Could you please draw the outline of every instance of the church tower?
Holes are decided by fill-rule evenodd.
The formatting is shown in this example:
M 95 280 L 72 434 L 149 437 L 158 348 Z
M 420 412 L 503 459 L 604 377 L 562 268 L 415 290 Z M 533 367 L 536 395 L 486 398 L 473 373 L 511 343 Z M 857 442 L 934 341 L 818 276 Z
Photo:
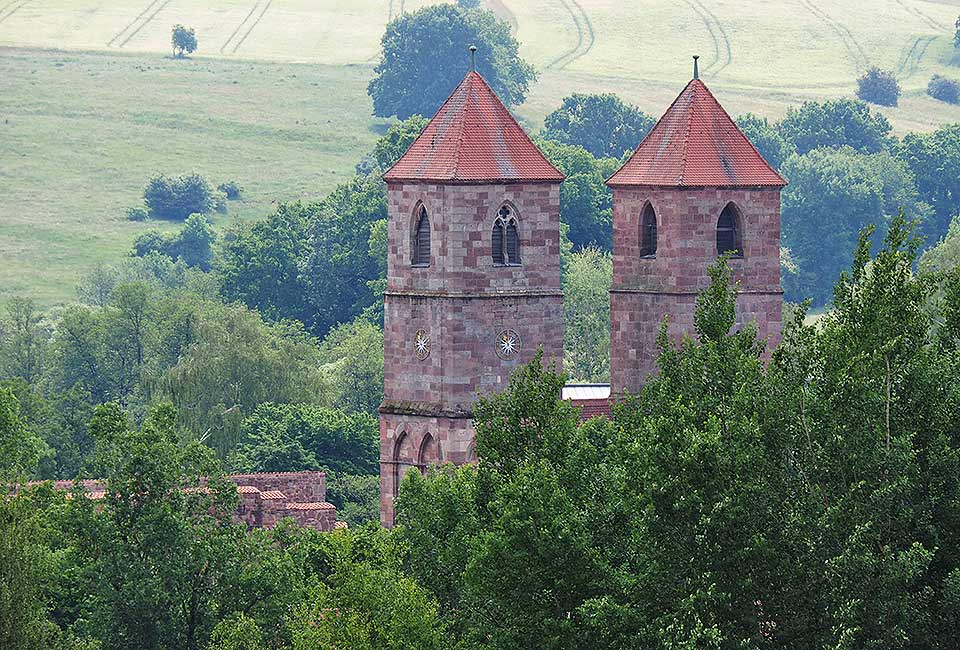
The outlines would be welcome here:
M 733 279 L 741 283 L 736 305 L 738 326 L 755 320 L 760 338 L 767 338 L 770 351 L 780 342 L 782 319 L 782 291 L 779 277 L 780 191 L 787 183 L 769 166 L 698 77 L 695 62 L 694 77 L 624 165 L 606 182 L 613 190 L 613 281 L 611 291 L 611 395 L 637 392 L 650 373 L 655 371 L 658 352 L 656 340 L 664 315 L 668 316 L 670 337 L 676 341 L 685 333 L 694 335 L 693 318 L 697 293 L 709 284 L 707 268 L 721 253 L 730 252 Z
M 466 463 L 475 460 L 472 408 L 477 397 L 504 388 L 514 367 L 530 361 L 542 345 L 546 360 L 562 358 L 563 310 L 560 276 L 559 193 L 563 175 L 549 163 L 476 71 L 468 73 L 402 158 L 383 175 L 388 187 L 388 264 L 384 311 L 385 395 L 380 411 L 381 523 L 392 526 L 396 492 L 405 472 L 440 462 Z

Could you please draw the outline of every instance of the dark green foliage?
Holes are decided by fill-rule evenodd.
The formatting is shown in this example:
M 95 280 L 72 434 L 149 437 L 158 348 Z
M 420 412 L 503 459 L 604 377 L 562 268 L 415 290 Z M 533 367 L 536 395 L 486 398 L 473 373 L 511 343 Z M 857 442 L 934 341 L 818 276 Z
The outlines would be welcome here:
M 930 133 L 910 133 L 905 135 L 897 150 L 897 156 L 908 164 L 916 179 L 917 186 L 921 199 L 932 206 L 937 218 L 935 224 L 928 232 L 937 237 L 945 233 L 950 220 L 960 213 L 960 125 L 954 124 L 941 127 Z
M 331 383 L 333 405 L 350 412 L 365 412 L 375 416 L 383 399 L 384 364 L 384 346 L 383 333 L 380 328 L 361 317 L 352 322 L 341 325 L 331 330 L 321 345 L 322 370 Z
M 217 190 L 221 192 L 230 200 L 238 200 L 241 198 L 242 190 L 241 186 L 235 181 L 228 181 L 218 185 Z
M 217 237 L 209 220 L 201 214 L 192 214 L 187 218 L 181 231 L 175 235 L 153 231 L 139 236 L 134 242 L 134 254 L 140 258 L 154 252 L 176 260 L 180 259 L 189 267 L 196 267 L 203 271 L 210 271 L 213 257 L 212 245 Z
M 373 100 L 375 115 L 383 117 L 396 116 L 403 120 L 417 114 L 432 116 L 470 69 L 469 45 L 477 46 L 477 69 L 507 106 L 522 103 L 535 76 L 533 68 L 518 57 L 518 45 L 507 24 L 499 20 L 492 12 L 478 9 L 463 9 L 451 4 L 440 4 L 426 7 L 411 13 L 404 13 L 389 23 L 381 42 L 381 59 L 375 68 L 376 76 L 369 84 L 368 91 Z
M 358 177 L 339 186 L 321 202 L 310 206 L 309 249 L 301 266 L 305 295 L 312 316 L 307 323 L 311 330 L 322 335 L 334 325 L 350 321 L 373 303 L 374 299 L 367 282 L 378 278 L 380 270 L 376 259 L 371 257 L 369 245 L 372 226 L 377 222 L 386 218 L 386 184 L 378 177 Z
M 816 148 L 849 146 L 861 153 L 876 153 L 888 147 L 890 139 L 891 125 L 883 115 L 872 112 L 865 102 L 847 99 L 840 99 L 821 102 L 805 102 L 798 108 L 789 109 L 785 118 L 777 124 L 777 129 L 786 142 L 799 154 L 804 154 Z
M 576 93 L 564 98 L 561 106 L 546 117 L 540 137 L 570 145 L 579 145 L 598 158 L 605 157 L 620 158 L 626 152 L 635 149 L 656 122 L 653 118 L 646 115 L 636 107 L 626 103 L 615 94 L 582 94 Z
M 241 428 L 242 442 L 231 457 L 231 466 L 241 472 L 267 472 L 327 469 L 337 473 L 358 474 L 375 474 L 378 470 L 379 446 L 379 424 L 374 416 L 364 413 L 347 413 L 334 409 L 305 404 L 266 404 L 258 406 L 250 416 L 245 419 Z
M 36 308 L 32 300 L 15 296 L 6 306 L 6 313 L 0 316 L 0 377 L 19 377 L 30 383 L 38 381 L 42 374 L 50 335 L 49 326 L 44 320 L 42 315 Z
M 937 100 L 952 104 L 957 104 L 960 100 L 960 83 L 956 80 L 940 76 L 935 74 L 931 79 L 927 87 L 927 94 Z
M 174 58 L 182 58 L 187 54 L 193 53 L 197 47 L 197 41 L 194 29 L 186 27 L 180 24 L 176 24 L 172 29 L 171 34 L 171 42 Z
M 161 174 L 150 179 L 144 192 L 144 201 L 152 216 L 157 218 L 182 221 L 194 213 L 207 214 L 215 208 L 214 193 L 205 179 L 196 173 L 171 179 Z
M 794 151 L 774 125 L 770 124 L 767 119 L 748 113 L 738 117 L 736 121 L 737 125 L 764 158 L 774 169 L 779 170 L 784 161 Z
M 912 175 L 906 165 L 886 153 L 862 155 L 848 148 L 838 149 L 820 149 L 788 159 L 782 171 L 791 184 L 783 191 L 782 208 L 782 224 L 783 242 L 799 265 L 799 273 L 785 278 L 788 301 L 798 302 L 811 297 L 818 306 L 829 301 L 833 280 L 851 261 L 850 252 L 856 243 L 858 231 L 872 223 L 883 232 L 888 219 L 902 209 L 915 218 L 924 214 L 918 203 Z
M 149 210 L 142 206 L 138 206 L 134 207 L 131 207 L 126 210 L 126 218 L 131 221 L 140 222 L 148 220 L 150 216 Z
M 545 155 L 567 178 L 561 186 L 561 200 L 560 211 L 561 221 L 569 227 L 568 237 L 577 249 L 593 244 L 608 252 L 612 245 L 612 192 L 605 184 L 605 180 L 619 167 L 619 160 L 614 158 L 596 158 L 582 147 L 577 145 L 568 145 L 547 140 L 538 140 L 537 143 Z
M 893 73 L 889 71 L 882 70 L 877 67 L 873 67 L 857 80 L 858 86 L 857 97 L 865 101 L 884 106 L 894 107 L 898 105 L 898 100 L 901 93 L 900 87 Z
M 308 231 L 313 211 L 299 203 L 282 205 L 269 218 L 234 228 L 224 235 L 223 244 L 215 261 L 215 269 L 220 285 L 220 293 L 225 300 L 241 302 L 268 318 L 276 320 L 284 318 L 295 319 L 305 323 L 311 322 L 311 310 L 305 298 L 306 283 L 301 278 L 299 265 L 310 251 Z

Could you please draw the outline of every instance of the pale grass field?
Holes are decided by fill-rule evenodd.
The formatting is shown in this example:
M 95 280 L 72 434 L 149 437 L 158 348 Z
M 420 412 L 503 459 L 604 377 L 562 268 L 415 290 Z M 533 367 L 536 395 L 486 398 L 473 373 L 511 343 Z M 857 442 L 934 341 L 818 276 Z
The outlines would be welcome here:
M 245 202 L 231 205 L 232 217 L 247 219 L 266 215 L 278 201 L 317 198 L 348 175 L 388 122 L 370 117 L 371 105 L 365 91 L 384 28 L 390 18 L 432 3 L 418 0 L 0 0 L 0 301 L 14 294 L 32 294 L 45 306 L 71 300 L 76 279 L 99 262 L 124 253 L 138 234 L 156 225 L 125 222 L 122 210 L 136 202 L 147 176 L 159 170 L 172 175 L 197 170 L 216 181 L 235 179 L 247 188 Z M 897 71 L 905 92 L 898 109 L 882 109 L 899 133 L 960 121 L 960 109 L 929 99 L 923 91 L 933 72 L 960 78 L 960 59 L 952 45 L 953 23 L 960 12 L 960 0 L 781 0 L 737 2 L 724 0 L 487 0 L 487 5 L 512 25 L 521 44 L 521 54 L 537 68 L 539 77 L 517 115 L 531 131 L 570 92 L 614 92 L 658 117 L 691 76 L 690 54 L 700 53 L 702 76 L 733 115 L 751 111 L 776 119 L 803 100 L 852 96 L 857 74 L 874 64 Z M 196 28 L 200 48 L 190 61 L 169 60 L 169 32 L 175 22 Z

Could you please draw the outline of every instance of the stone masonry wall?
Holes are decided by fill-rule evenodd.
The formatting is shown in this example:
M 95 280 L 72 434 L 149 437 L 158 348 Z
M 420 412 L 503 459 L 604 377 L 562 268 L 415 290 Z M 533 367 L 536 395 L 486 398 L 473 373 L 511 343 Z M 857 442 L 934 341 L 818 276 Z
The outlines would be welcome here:
M 780 194 L 778 189 L 726 189 L 616 188 L 614 192 L 614 270 L 611 294 L 611 386 L 614 395 L 637 391 L 645 379 L 656 367 L 656 337 L 664 315 L 669 315 L 669 332 L 673 340 L 679 340 L 684 333 L 693 334 L 693 316 L 696 294 L 710 283 L 705 269 L 716 259 L 716 225 L 721 212 L 732 201 L 738 209 L 744 258 L 730 260 L 733 280 L 741 282 L 737 305 L 737 321 L 739 325 L 755 321 L 760 337 L 768 339 L 768 349 L 772 350 L 780 341 L 782 322 L 782 292 L 779 280 Z M 640 217 L 648 201 L 657 214 L 658 245 L 655 258 L 644 258 L 639 255 L 640 237 Z
M 533 359 L 542 345 L 546 360 L 562 361 L 563 304 L 560 286 L 559 183 L 446 185 L 415 183 L 395 183 L 388 185 L 389 235 L 387 283 L 384 312 L 385 396 L 381 412 L 381 517 L 384 525 L 393 525 L 393 501 L 399 481 L 410 467 L 423 468 L 434 462 L 469 463 L 474 436 L 470 412 L 477 396 L 502 390 L 514 368 Z M 508 204 L 519 225 L 521 264 L 517 266 L 494 265 L 491 255 L 491 233 L 498 210 Z M 423 268 L 411 265 L 411 236 L 420 204 L 426 207 L 431 225 L 431 264 Z M 498 335 L 509 328 L 520 336 L 520 353 L 506 360 L 497 355 Z M 426 358 L 417 358 L 415 343 L 419 329 L 430 339 L 430 351 Z

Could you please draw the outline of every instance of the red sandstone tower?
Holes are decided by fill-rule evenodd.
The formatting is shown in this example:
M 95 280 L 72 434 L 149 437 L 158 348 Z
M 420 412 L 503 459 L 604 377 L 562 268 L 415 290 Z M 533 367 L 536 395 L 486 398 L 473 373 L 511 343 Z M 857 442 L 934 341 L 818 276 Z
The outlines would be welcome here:
M 695 65 L 694 77 L 625 164 L 607 182 L 613 190 L 613 282 L 611 290 L 611 392 L 613 396 L 636 392 L 649 374 L 656 369 L 658 331 L 665 315 L 669 316 L 669 332 L 674 341 L 686 333 L 693 334 L 693 315 L 697 292 L 709 284 L 706 268 L 723 252 L 734 251 L 730 264 L 734 279 L 742 283 L 737 302 L 737 324 L 755 321 L 761 338 L 767 338 L 770 350 L 780 341 L 782 319 L 782 291 L 779 278 L 780 192 L 786 182 L 768 165 L 698 77 Z
M 563 176 L 543 156 L 480 75 L 471 71 L 446 101 L 416 141 L 384 177 L 388 185 L 389 247 L 384 321 L 385 397 L 381 410 L 381 521 L 389 527 L 394 522 L 394 499 L 403 476 L 412 466 L 422 469 L 436 462 L 466 463 L 475 459 L 472 407 L 477 395 L 497 391 L 506 385 L 511 371 L 519 364 L 530 361 L 541 345 L 547 358 L 562 359 L 563 309 L 560 282 L 559 189 Z

